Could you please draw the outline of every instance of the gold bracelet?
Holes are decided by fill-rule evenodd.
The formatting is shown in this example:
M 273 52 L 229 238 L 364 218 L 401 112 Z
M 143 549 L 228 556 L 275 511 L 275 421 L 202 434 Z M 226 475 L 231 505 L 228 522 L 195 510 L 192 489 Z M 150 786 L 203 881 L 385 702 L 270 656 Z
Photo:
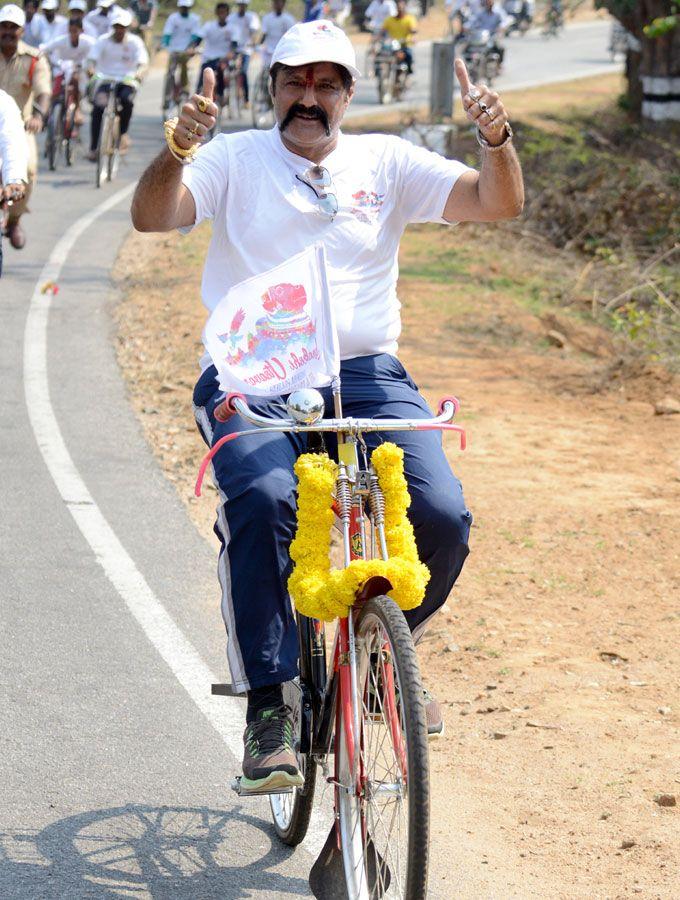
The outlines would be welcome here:
M 184 149 L 177 144 L 174 136 L 176 127 L 179 119 L 175 117 L 164 121 L 164 129 L 166 141 L 171 154 L 183 164 L 189 164 L 194 160 L 199 145 L 193 145 L 188 149 Z

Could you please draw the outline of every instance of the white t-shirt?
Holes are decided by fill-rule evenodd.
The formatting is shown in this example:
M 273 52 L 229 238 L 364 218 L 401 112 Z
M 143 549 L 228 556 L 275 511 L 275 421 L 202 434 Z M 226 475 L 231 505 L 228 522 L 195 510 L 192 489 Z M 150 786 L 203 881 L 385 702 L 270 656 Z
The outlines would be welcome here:
M 202 26 L 200 17 L 195 13 L 190 13 L 185 17 L 178 12 L 174 12 L 167 18 L 163 33 L 164 37 L 170 36 L 170 41 L 166 48 L 171 52 L 183 52 L 187 50 L 193 37 L 200 36 Z
M 239 51 L 248 52 L 252 47 L 252 39 L 254 35 L 260 27 L 260 20 L 256 13 L 247 9 L 242 17 L 237 11 L 229 15 L 228 20 L 237 41 Z
M 85 34 L 81 34 L 76 48 L 72 46 L 69 33 L 56 38 L 41 46 L 41 50 L 48 55 L 53 64 L 58 65 L 64 61 L 77 65 L 83 65 L 86 60 L 92 58 L 92 49 L 95 43 L 95 38 Z
M 396 293 L 399 242 L 407 223 L 441 222 L 446 200 L 456 180 L 468 167 L 393 136 L 373 135 L 353 136 L 340 134 L 338 146 L 322 163 L 331 175 L 340 209 L 333 222 L 321 213 L 313 190 L 296 179 L 313 164 L 285 148 L 277 126 L 270 130 L 218 135 L 200 150 L 193 164 L 184 168 L 183 182 L 191 192 L 196 206 L 196 224 L 206 219 L 213 219 L 212 235 L 202 279 L 202 301 L 210 312 L 231 287 L 286 261 L 315 242 L 322 242 L 326 251 L 331 300 L 334 306 L 341 359 L 384 352 L 395 354 L 400 330 L 400 304 Z M 205 355 L 202 362 L 204 368 L 211 363 Z
M 66 33 L 68 29 L 67 20 L 63 15 L 56 14 L 51 23 L 45 18 L 42 28 L 43 36 L 43 42 L 49 42 Z
M 280 16 L 274 12 L 269 12 L 262 17 L 261 30 L 264 37 L 263 48 L 266 54 L 271 57 L 276 46 L 281 37 L 296 23 L 295 19 L 290 13 L 282 12 Z
M 113 32 L 97 39 L 92 48 L 89 58 L 96 62 L 98 73 L 122 79 L 128 76 L 134 76 L 139 66 L 147 65 L 149 60 L 147 51 L 141 38 L 128 32 L 120 43 L 113 40 Z
M 385 19 L 391 16 L 396 16 L 397 12 L 396 3 L 392 0 L 372 0 L 367 8 L 365 14 L 366 19 L 370 22 L 372 30 L 380 30 Z
M 30 22 L 27 21 L 24 27 L 24 32 L 22 36 L 22 40 L 29 45 L 37 48 L 39 45 L 47 40 L 47 32 L 45 27 L 47 23 L 45 17 L 40 13 L 35 13 Z
M 216 59 L 220 59 L 227 55 L 235 38 L 228 22 L 225 22 L 224 26 L 220 25 L 219 20 L 213 20 L 203 25 L 200 33 L 203 40 L 202 51 L 202 62 Z
M 28 159 L 28 146 L 22 116 L 18 106 L 12 97 L 4 91 L 0 89 L 0 186 L 23 181 L 28 183 L 27 169 Z
M 111 20 L 115 12 L 121 11 L 121 7 L 114 3 L 109 9 L 106 15 L 98 8 L 93 9 L 84 16 L 83 22 L 86 27 L 93 36 L 98 37 L 105 35 L 111 31 Z

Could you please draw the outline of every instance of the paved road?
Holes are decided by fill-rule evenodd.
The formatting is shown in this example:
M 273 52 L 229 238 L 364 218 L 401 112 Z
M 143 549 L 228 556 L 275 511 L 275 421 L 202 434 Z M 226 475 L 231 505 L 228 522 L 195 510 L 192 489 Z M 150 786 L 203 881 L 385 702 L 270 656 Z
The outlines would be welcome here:
M 227 786 L 237 768 L 242 712 L 236 700 L 209 699 L 209 682 L 226 674 L 212 552 L 198 536 L 152 458 L 128 405 L 115 358 L 111 314 L 116 298 L 108 274 L 128 228 L 129 188 L 161 142 L 157 106 L 161 76 L 153 73 L 139 99 L 133 126 L 134 146 L 115 184 L 95 192 L 91 167 L 81 160 L 73 170 L 42 175 L 27 225 L 28 244 L 22 253 L 6 250 L 6 274 L 0 282 L 0 460 L 4 509 L 0 521 L 0 694 L 3 700 L 0 739 L 0 898 L 152 897 L 295 898 L 308 895 L 306 878 L 315 843 L 328 827 L 327 810 L 321 813 L 309 842 L 294 854 L 279 847 L 269 826 L 266 801 L 237 802 Z M 558 64 L 575 74 L 604 60 L 604 29 L 580 29 L 577 40 L 557 42 L 542 50 L 532 36 L 511 45 L 507 78 L 540 77 L 541 71 L 558 72 L 557 58 L 569 44 L 572 61 Z M 51 300 L 38 287 L 59 268 L 59 293 Z M 515 44 L 528 60 L 526 71 L 515 73 Z M 371 85 L 361 85 L 356 103 L 367 108 Z M 88 213 L 94 218 L 80 234 L 75 230 Z M 109 197 L 109 209 L 95 209 Z

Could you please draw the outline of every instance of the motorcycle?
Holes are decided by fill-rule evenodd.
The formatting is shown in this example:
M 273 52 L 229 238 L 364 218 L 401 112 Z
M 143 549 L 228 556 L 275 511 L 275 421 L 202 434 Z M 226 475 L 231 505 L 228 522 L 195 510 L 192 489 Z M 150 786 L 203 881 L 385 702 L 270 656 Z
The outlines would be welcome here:
M 404 48 L 398 40 L 388 39 L 382 42 L 375 57 L 375 74 L 377 83 L 379 102 L 385 104 L 398 101 L 406 89 L 409 69 Z
M 482 82 L 491 85 L 499 73 L 501 60 L 494 36 L 489 30 L 478 30 L 471 33 L 463 52 L 463 57 L 472 83 Z

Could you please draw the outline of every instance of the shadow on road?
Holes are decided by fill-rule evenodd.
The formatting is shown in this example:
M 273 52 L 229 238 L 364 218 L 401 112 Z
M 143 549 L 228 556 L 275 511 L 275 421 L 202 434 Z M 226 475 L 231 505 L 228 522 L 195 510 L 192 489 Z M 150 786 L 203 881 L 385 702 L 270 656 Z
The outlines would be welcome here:
M 0 833 L 0 898 L 58 898 L 143 896 L 155 898 L 220 898 L 228 900 L 251 897 L 261 890 L 265 898 L 280 895 L 310 896 L 306 877 L 284 874 L 287 868 L 300 872 L 300 861 L 290 862 L 293 852 L 279 844 L 267 823 L 236 808 L 227 812 L 208 808 L 158 807 L 130 804 L 123 807 L 86 812 L 54 822 L 40 832 L 14 831 Z

